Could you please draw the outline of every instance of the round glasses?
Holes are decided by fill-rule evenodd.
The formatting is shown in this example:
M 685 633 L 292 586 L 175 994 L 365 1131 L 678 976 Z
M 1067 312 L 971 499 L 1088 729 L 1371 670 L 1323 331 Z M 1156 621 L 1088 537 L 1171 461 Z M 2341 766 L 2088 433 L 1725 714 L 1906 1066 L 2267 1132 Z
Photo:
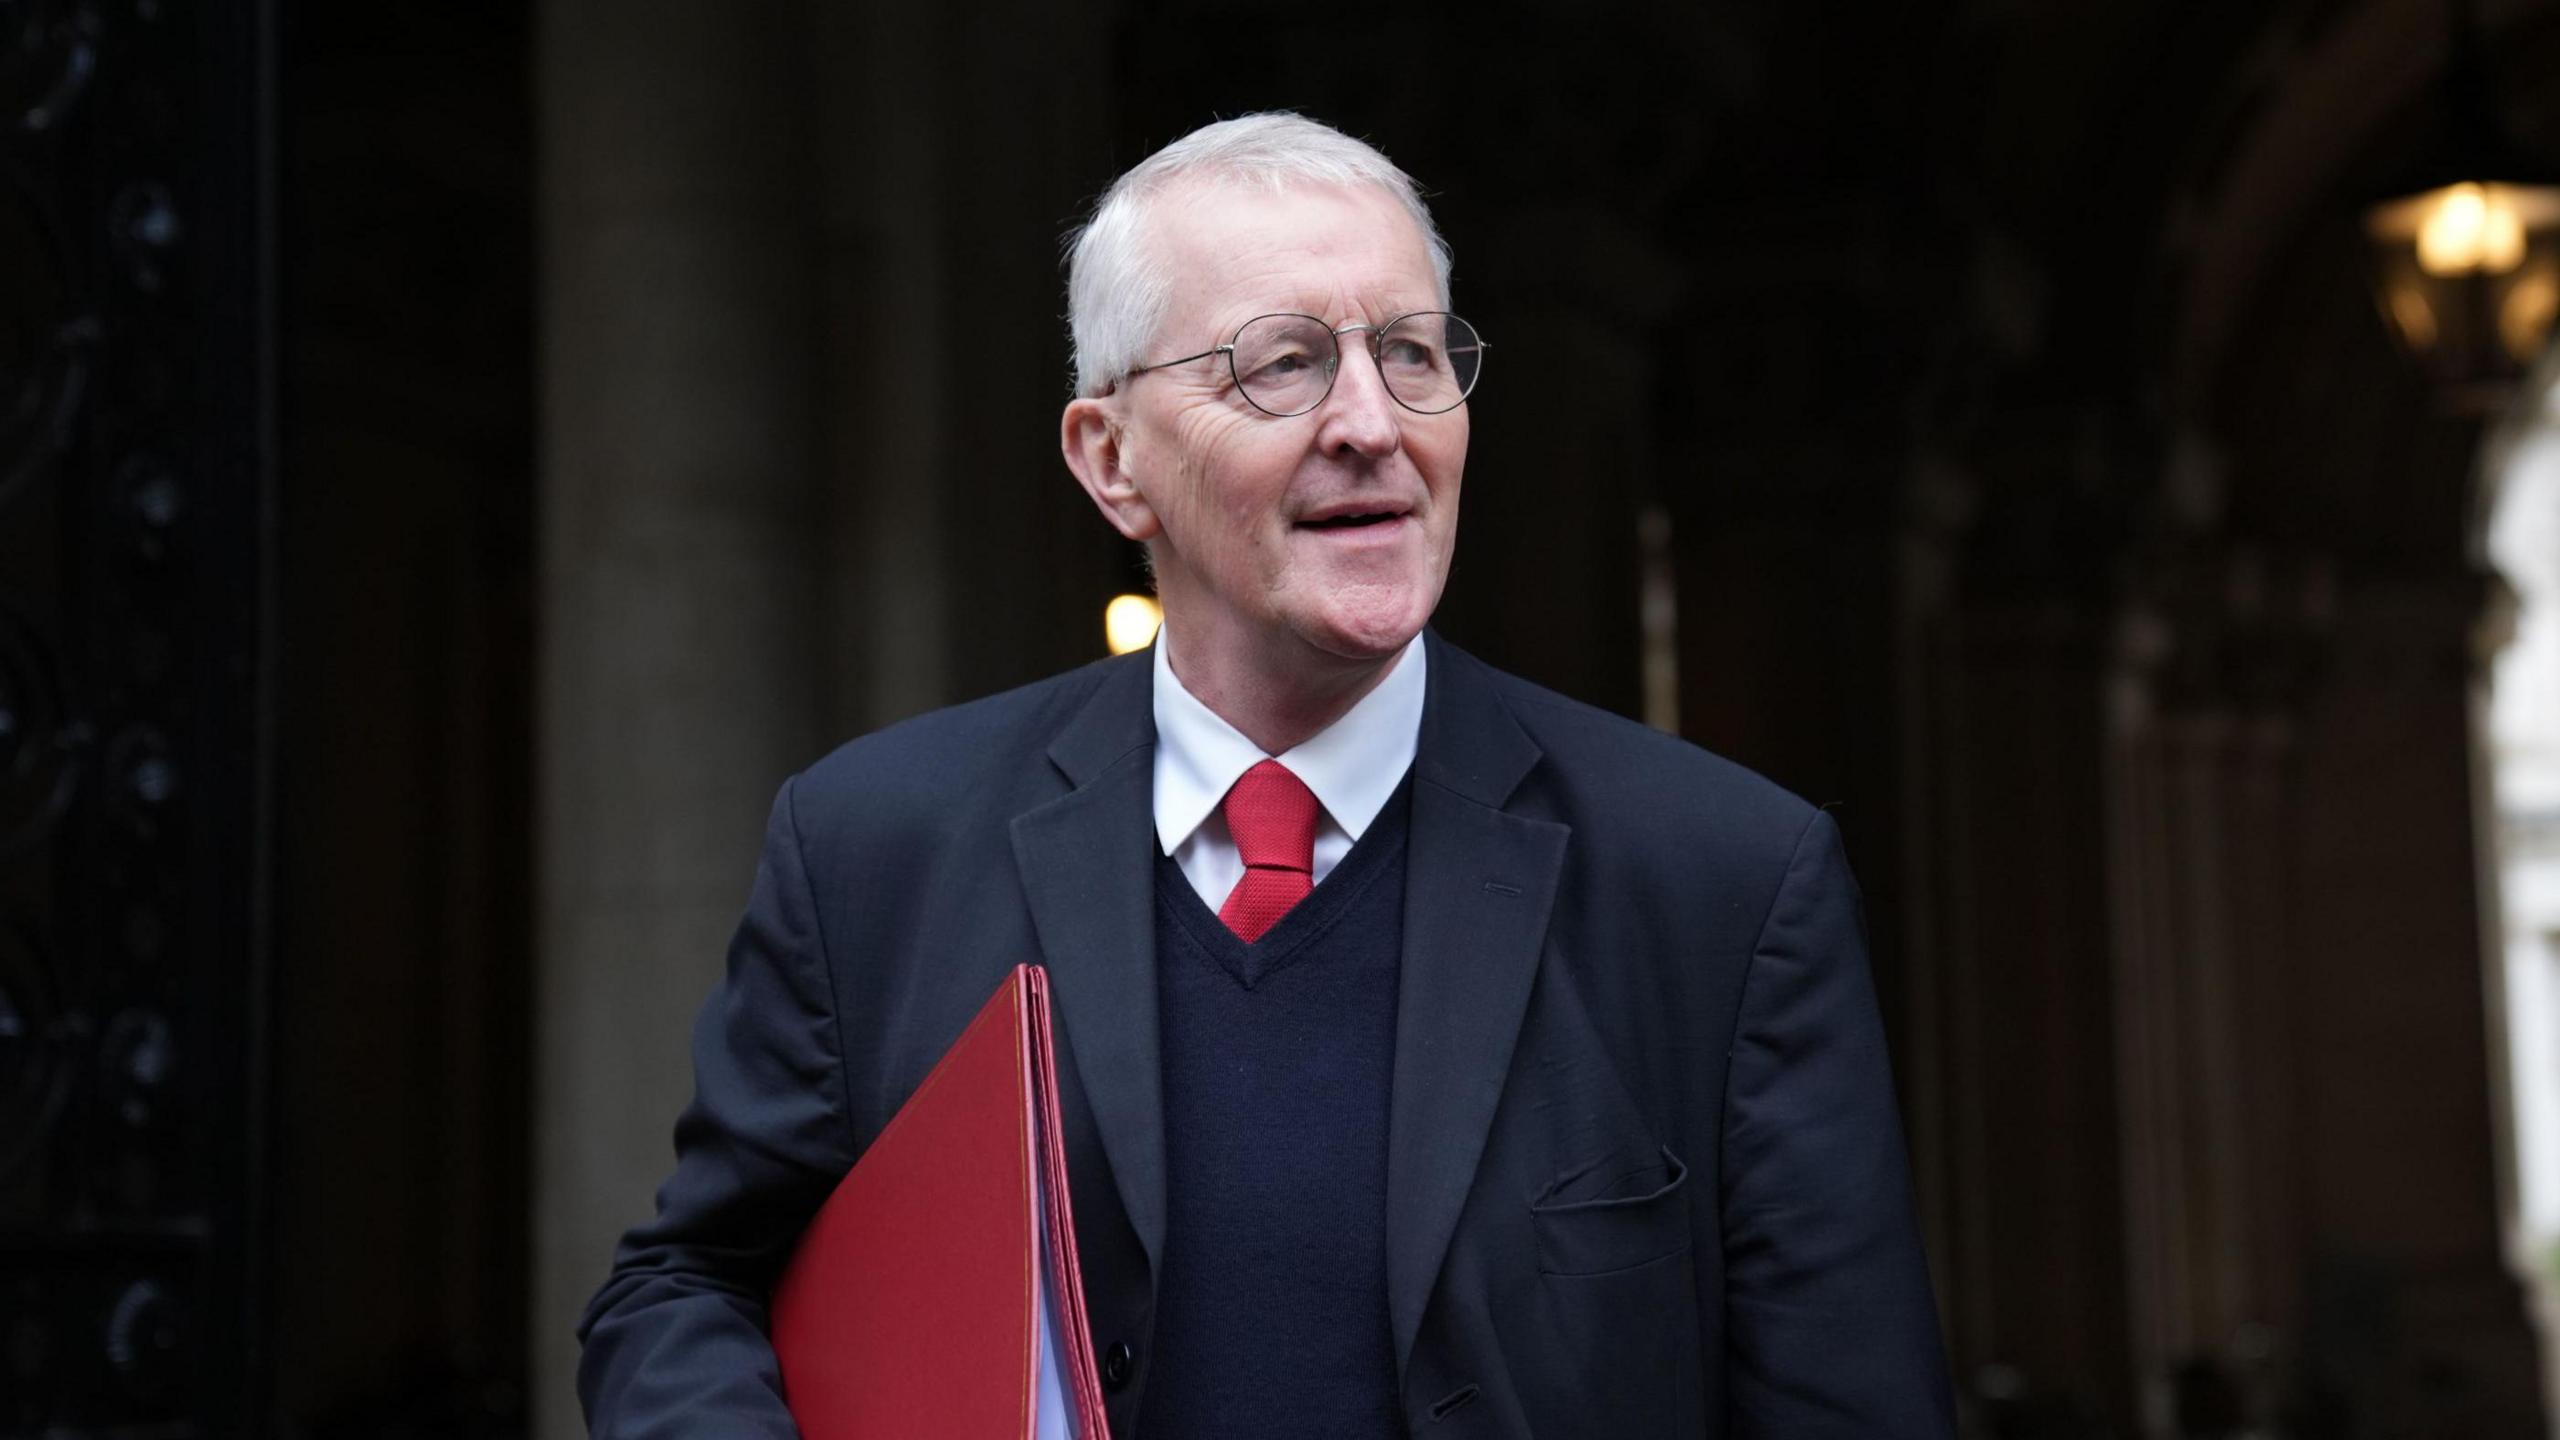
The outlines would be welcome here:
M 1339 336 L 1367 331 L 1367 345 L 1390 396 L 1410 411 L 1432 415 L 1453 409 L 1465 400 L 1479 379 L 1485 343 L 1470 323 L 1450 312 L 1430 311 L 1399 316 L 1378 327 L 1359 322 L 1336 330 L 1314 316 L 1275 313 L 1245 321 L 1230 342 L 1191 355 L 1132 368 L 1130 376 L 1224 354 L 1240 393 L 1258 409 L 1281 418 L 1313 411 L 1328 395 L 1342 362 Z

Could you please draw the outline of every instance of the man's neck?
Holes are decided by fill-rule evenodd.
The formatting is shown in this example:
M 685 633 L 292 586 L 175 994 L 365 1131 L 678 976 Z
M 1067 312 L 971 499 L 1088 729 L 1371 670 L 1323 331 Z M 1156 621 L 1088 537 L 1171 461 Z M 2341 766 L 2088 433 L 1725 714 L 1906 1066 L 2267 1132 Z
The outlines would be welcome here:
M 1377 658 L 1345 658 L 1298 646 L 1300 652 L 1275 665 L 1269 657 L 1240 657 L 1208 643 L 1168 634 L 1166 659 L 1185 691 L 1269 755 L 1281 755 L 1329 727 L 1378 686 L 1403 656 L 1403 646 Z

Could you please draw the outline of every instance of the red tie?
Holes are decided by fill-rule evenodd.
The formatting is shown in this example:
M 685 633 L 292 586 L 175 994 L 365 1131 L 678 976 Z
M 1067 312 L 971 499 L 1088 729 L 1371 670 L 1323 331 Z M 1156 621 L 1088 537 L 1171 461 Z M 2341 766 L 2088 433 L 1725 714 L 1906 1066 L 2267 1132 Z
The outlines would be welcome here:
M 1248 943 L 1256 941 L 1313 888 L 1312 853 L 1319 803 L 1304 783 L 1275 759 L 1258 762 L 1236 781 L 1221 804 L 1229 830 L 1247 870 L 1219 911 L 1221 921 Z

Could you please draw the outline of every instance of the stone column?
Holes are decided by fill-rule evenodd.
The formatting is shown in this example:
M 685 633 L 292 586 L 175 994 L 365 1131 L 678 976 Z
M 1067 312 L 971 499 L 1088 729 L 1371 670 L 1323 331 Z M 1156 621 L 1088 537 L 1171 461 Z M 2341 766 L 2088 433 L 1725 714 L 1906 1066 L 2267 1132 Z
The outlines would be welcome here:
M 2473 704 L 2487 581 L 2458 574 L 2370 581 L 2344 588 L 2337 658 L 2305 720 L 2303 795 L 2295 857 L 2301 947 L 2296 962 L 2302 1226 L 2313 1331 L 2302 1338 L 2310 1375 L 2357 1416 L 2375 1416 L 2376 1431 L 2520 1437 L 2545 1435 L 2537 1350 L 2519 1281 L 2506 1267 L 2497 1179 L 2488 946 L 2479 845 L 2485 807 L 2478 794 Z
M 701 6 L 550 0 L 539 25 L 541 436 L 540 820 L 534 1161 L 533 1416 L 540 1437 L 579 1436 L 572 1327 L 621 1230 L 642 1217 L 670 1158 L 669 1126 L 689 1093 L 688 1021 L 715 978 L 749 883 L 766 806 L 780 780 L 819 750 L 818 611 L 809 545 L 815 467 L 814 265 L 805 158 L 806 53 L 799 5 L 768 0 Z
M 935 6 L 824 3 L 811 6 L 813 53 L 831 80 L 815 94 L 815 156 L 825 325 L 819 344 L 826 559 L 822 574 L 831 688 L 823 700 L 830 731 L 852 735 L 953 700 L 953 580 L 947 564 L 956 515 L 980 499 L 954 493 L 982 480 L 963 459 L 959 427 L 987 421 L 966 381 L 980 350 L 1009 332 L 970 322 L 959 301 L 964 276 L 952 260 L 951 190 L 957 168 L 947 92 L 953 71 L 952 16 Z
M 2268 557 L 2189 538 L 2143 560 L 2139 597 L 2120 610 L 2109 688 L 2105 823 L 2111 916 L 2109 953 L 2130 1351 L 2149 1431 L 2173 1433 L 2182 1382 L 2192 1408 L 2210 1384 L 2254 1424 L 2271 1424 L 2282 1399 L 2275 1349 L 2298 1301 L 2290 1034 L 2288 849 L 2299 799 L 2297 753 L 2303 693 L 2322 649 L 2329 569 L 2318 557 Z
M 815 209 L 820 218 L 824 335 L 820 341 L 826 558 L 823 567 L 830 731 L 853 734 L 1102 656 L 1102 604 L 1126 580 L 1128 548 L 1104 526 L 1059 459 L 1057 424 L 1068 390 L 1057 234 L 1118 168 L 1110 142 L 1117 4 L 1059 6 L 1016 0 L 943 8 L 863 0 L 808 5 L 816 66 Z

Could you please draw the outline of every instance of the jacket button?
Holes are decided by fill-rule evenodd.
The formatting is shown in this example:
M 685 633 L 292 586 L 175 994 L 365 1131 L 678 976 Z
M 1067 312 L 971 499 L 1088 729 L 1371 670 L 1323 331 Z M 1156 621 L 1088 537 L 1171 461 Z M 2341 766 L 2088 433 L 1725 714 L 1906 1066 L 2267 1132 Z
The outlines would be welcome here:
M 1126 1342 L 1113 1342 L 1105 1352 L 1100 1367 L 1100 1378 L 1106 1389 L 1116 1392 L 1125 1387 L 1133 1370 L 1134 1352 Z

